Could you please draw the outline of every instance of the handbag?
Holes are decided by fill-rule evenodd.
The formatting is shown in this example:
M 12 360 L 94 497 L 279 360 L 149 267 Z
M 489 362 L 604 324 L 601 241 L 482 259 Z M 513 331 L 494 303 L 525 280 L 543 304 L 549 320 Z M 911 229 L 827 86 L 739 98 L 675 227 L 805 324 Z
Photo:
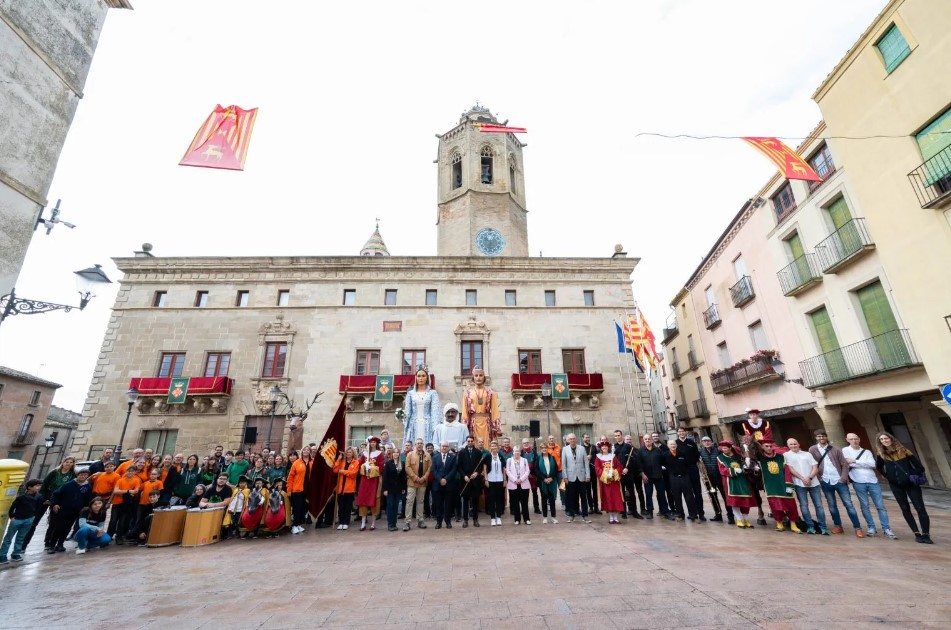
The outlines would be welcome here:
M 902 460 L 895 461 L 895 467 L 907 477 L 909 484 L 918 486 L 927 485 L 928 481 L 925 472 L 919 465 L 915 465 L 906 458 Z M 904 461 L 907 462 L 907 471 L 899 464 Z

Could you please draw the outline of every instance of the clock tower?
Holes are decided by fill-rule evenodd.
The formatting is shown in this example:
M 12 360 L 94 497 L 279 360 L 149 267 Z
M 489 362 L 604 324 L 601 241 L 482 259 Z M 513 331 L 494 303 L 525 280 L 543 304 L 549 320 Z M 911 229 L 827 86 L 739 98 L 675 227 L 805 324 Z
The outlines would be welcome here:
M 501 124 L 487 108 L 477 104 L 461 115 L 458 125 L 439 136 L 438 167 L 437 255 L 442 256 L 495 256 L 528 257 L 527 224 L 522 153 L 523 145 L 513 133 L 481 133 L 476 123 Z

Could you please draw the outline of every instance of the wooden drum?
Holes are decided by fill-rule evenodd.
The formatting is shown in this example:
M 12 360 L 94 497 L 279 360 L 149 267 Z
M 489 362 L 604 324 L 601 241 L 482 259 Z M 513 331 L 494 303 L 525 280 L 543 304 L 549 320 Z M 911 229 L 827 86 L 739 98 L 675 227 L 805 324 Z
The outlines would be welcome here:
M 225 507 L 215 507 L 217 508 L 199 509 L 194 508 L 187 510 L 184 525 L 181 542 L 182 547 L 195 547 L 213 544 L 219 541 L 222 524 L 225 514 Z
M 147 547 L 160 547 L 178 544 L 182 541 L 182 537 L 186 514 L 186 508 L 182 506 L 175 506 L 168 509 L 154 511 L 152 517 L 152 523 L 146 543 Z

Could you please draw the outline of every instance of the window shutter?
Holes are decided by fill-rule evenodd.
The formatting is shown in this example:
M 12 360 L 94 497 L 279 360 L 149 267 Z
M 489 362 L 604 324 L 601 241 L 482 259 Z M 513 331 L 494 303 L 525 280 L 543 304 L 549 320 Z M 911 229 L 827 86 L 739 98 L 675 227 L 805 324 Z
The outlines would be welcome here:
M 797 232 L 791 236 L 786 240 L 793 260 L 801 258 L 804 254 L 804 250 L 800 236 Z
M 893 25 L 878 42 L 877 46 L 882 55 L 887 73 L 891 73 L 910 53 L 910 49 L 904 37 L 898 27 Z
M 838 230 L 852 219 L 848 205 L 844 197 L 840 197 L 827 208 L 833 222 L 834 228 Z
M 897 322 L 891 309 L 881 282 L 876 282 L 861 289 L 857 292 L 862 310 L 870 335 L 874 337 L 898 329 Z
M 826 308 L 822 308 L 810 314 L 810 315 L 819 345 L 821 351 L 824 353 L 830 352 L 839 348 L 839 344 L 829 315 Z

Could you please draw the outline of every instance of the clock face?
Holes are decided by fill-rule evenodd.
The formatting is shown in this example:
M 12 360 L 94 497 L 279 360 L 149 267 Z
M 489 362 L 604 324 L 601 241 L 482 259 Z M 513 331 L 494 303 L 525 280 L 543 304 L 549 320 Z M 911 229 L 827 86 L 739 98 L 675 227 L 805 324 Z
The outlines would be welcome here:
M 500 232 L 492 228 L 484 228 L 478 232 L 475 238 L 475 243 L 479 251 L 486 256 L 497 256 L 501 254 L 505 247 L 506 241 Z

